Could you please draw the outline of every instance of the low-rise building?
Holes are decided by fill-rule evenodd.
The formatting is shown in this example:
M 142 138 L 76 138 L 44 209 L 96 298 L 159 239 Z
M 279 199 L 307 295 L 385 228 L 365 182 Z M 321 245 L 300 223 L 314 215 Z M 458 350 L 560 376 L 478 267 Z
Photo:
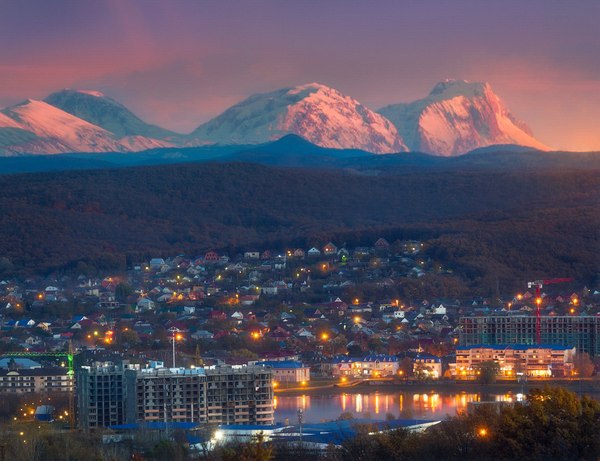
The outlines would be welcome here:
M 419 353 L 414 357 L 413 362 L 413 373 L 416 375 L 422 375 L 423 378 L 432 379 L 439 379 L 442 375 L 442 366 L 441 359 L 435 355 L 423 353 Z
M 498 364 L 500 377 L 513 377 L 521 373 L 526 376 L 537 377 L 561 377 L 571 375 L 574 366 L 573 359 L 576 351 L 574 347 L 551 345 L 475 345 L 471 346 L 458 346 L 456 352 L 456 363 L 451 368 L 451 373 L 459 379 L 471 379 L 476 377 L 482 362 L 494 362 Z
M 390 355 L 376 354 L 372 354 L 365 357 L 361 361 L 354 362 L 353 366 L 357 375 L 371 377 L 386 377 L 395 376 L 398 374 L 399 366 L 399 362 L 398 357 Z
M 58 392 L 69 392 L 73 390 L 73 377 L 68 374 L 68 369 L 60 367 L 22 369 L 0 369 L 0 393 L 35 393 Z
M 308 382 L 310 379 L 310 367 L 306 366 L 301 362 L 297 361 L 287 360 L 281 361 L 275 360 L 273 361 L 268 361 L 258 362 L 255 364 L 262 366 L 267 367 L 272 369 L 273 376 L 273 380 L 278 383 L 297 383 Z

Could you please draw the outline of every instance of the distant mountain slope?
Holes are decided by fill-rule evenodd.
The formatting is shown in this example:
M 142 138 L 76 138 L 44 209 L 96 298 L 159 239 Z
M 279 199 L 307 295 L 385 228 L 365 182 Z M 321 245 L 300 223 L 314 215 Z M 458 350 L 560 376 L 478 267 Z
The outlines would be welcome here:
M 21 129 L 26 130 L 36 136 L 28 143 L 12 146 L 8 146 L 4 148 L 11 152 L 42 153 L 71 152 L 84 152 L 117 151 L 123 149 L 112 133 L 72 115 L 44 102 L 30 99 L 9 108 L 2 110 L 3 114 L 17 123 Z
M 373 158 L 372 153 L 356 149 L 336 149 L 317 146 L 296 135 L 291 134 L 283 137 L 276 141 L 241 150 L 219 160 L 222 161 L 237 161 L 291 167 L 312 167 L 321 168 L 338 166 L 338 162 L 343 159 L 358 158 Z
M 363 175 L 384 176 L 416 172 L 491 171 L 503 172 L 507 171 L 572 170 L 582 171 L 600 168 L 600 152 L 542 152 L 526 147 L 510 145 L 484 147 L 460 156 L 446 157 L 415 152 L 381 155 L 374 155 L 368 152 L 354 149 L 334 149 L 317 146 L 296 135 L 287 135 L 278 140 L 258 145 L 209 145 L 190 147 L 155 148 L 137 152 L 112 152 L 55 154 L 52 161 L 42 161 L 39 155 L 13 154 L 20 157 L 0 157 L 0 175 L 4 174 L 79 169 L 98 169 L 186 163 L 216 162 L 227 163 L 242 162 L 275 166 L 320 169 L 342 169 Z M 26 137 L 34 134 L 15 128 L 0 128 L 0 148 L 5 133 L 15 131 Z M 15 134 L 8 137 L 14 140 Z
M 497 144 L 516 144 L 542 150 L 550 149 L 535 138 L 527 125 L 514 117 L 488 83 L 473 83 L 457 80 L 447 80 L 437 84 L 426 98 L 411 103 L 390 105 L 377 111 L 392 121 L 411 150 L 447 156 L 458 155 L 480 147 Z
M 73 115 L 100 127 L 112 133 L 118 138 L 129 136 L 139 136 L 158 139 L 163 139 L 177 135 L 175 133 L 143 121 L 123 105 L 99 92 L 95 91 L 65 89 L 54 93 L 45 98 L 45 102 Z
M 30 99 L 0 111 L 0 155 L 13 155 L 18 153 L 37 154 L 49 154 L 81 152 L 129 152 L 171 146 L 170 142 L 140 135 L 134 134 L 136 117 L 127 118 L 128 111 L 113 101 L 88 94 L 77 96 L 71 94 L 67 100 L 73 103 L 85 101 L 89 103 L 83 107 L 99 109 L 94 113 L 99 114 L 102 108 L 108 108 L 102 123 L 107 126 L 121 127 L 115 130 L 121 133 L 131 131 L 130 135 L 122 137 L 102 127 L 47 102 Z M 145 131 L 160 134 L 171 134 L 167 131 L 147 124 Z M 144 131 L 144 125 L 138 125 L 138 131 Z M 90 99 L 99 101 L 97 105 L 90 103 Z M 91 120 L 95 119 L 89 113 L 87 118 Z M 55 93 L 49 100 L 56 100 Z M 112 121 L 108 124 L 108 119 L 114 115 Z
M 389 153 L 406 151 L 407 149 L 396 129 L 387 119 L 367 108 L 354 99 L 324 85 L 314 83 L 291 88 L 287 88 L 264 94 L 254 95 L 230 108 L 220 115 L 199 127 L 188 138 L 197 143 L 208 142 L 224 144 L 247 143 L 262 143 L 276 139 L 291 133 L 301 136 L 314 144 L 324 147 L 348 149 L 359 149 L 375 153 Z

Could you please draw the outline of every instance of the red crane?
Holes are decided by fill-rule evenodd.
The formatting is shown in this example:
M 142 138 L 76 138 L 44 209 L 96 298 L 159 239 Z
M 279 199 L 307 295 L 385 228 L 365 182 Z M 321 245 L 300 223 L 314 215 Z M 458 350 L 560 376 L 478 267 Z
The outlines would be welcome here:
M 535 287 L 536 291 L 535 297 L 536 309 L 536 343 L 541 345 L 541 302 L 542 304 L 541 290 L 544 285 L 548 285 L 553 284 L 570 282 L 574 280 L 571 278 L 554 278 L 552 279 L 537 280 L 532 282 L 528 282 L 528 288 L 532 288 Z

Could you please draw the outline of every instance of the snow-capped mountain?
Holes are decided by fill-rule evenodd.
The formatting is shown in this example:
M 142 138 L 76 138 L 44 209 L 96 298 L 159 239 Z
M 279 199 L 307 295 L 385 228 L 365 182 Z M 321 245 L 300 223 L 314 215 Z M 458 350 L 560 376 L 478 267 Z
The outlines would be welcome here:
M 199 127 L 188 138 L 188 143 L 253 144 L 278 139 L 287 134 L 296 134 L 316 145 L 333 148 L 354 148 L 376 153 L 388 153 L 406 151 L 406 146 L 393 125 L 389 120 L 369 109 L 354 99 L 324 85 L 313 83 L 295 87 L 282 89 L 270 93 L 254 95 L 230 108 L 220 115 Z
M 232 107 L 186 136 L 146 123 L 121 104 L 97 91 L 81 90 L 64 90 L 51 94 L 43 101 L 30 99 L 0 111 L 0 156 L 25 153 L 44 154 L 83 152 L 127 152 L 166 147 L 207 145 L 259 144 L 279 139 L 288 134 L 295 134 L 318 146 L 339 149 L 357 149 L 374 153 L 391 153 L 411 150 L 446 156 L 457 155 L 485 146 L 514 144 L 548 151 L 546 146 L 534 138 L 529 128 L 513 116 L 487 83 L 471 83 L 464 81 L 448 80 L 436 85 L 427 97 L 411 103 L 387 106 L 376 113 L 352 98 L 324 85 L 313 83 L 252 96 Z
M 131 128 L 132 123 L 139 119 L 118 103 L 101 101 L 98 105 L 81 103 L 81 99 L 77 98 L 62 99 L 49 97 L 50 100 L 67 101 L 73 103 L 76 99 L 82 104 L 67 104 L 72 110 L 82 112 L 87 108 L 86 118 L 93 119 L 95 115 L 104 126 L 114 126 L 118 134 L 46 102 L 30 99 L 0 111 L 0 154 L 7 155 L 20 153 L 45 154 L 80 152 L 125 152 L 143 150 L 151 148 L 172 146 L 170 142 L 139 135 Z M 105 106 L 112 109 L 112 113 L 121 117 L 110 118 L 111 110 L 103 111 L 93 109 Z M 86 98 L 101 99 L 101 96 L 86 94 Z M 166 133 L 171 133 L 156 127 Z
M 535 138 L 527 125 L 514 117 L 488 83 L 469 82 L 462 80 L 446 80 L 436 85 L 427 97 L 407 104 L 397 104 L 384 107 L 377 112 L 393 122 L 403 139 L 411 150 L 446 156 L 458 155 L 477 148 L 497 144 L 516 144 L 542 150 L 550 149 Z
M 96 152 L 121 150 L 121 146 L 112 134 L 107 131 L 44 102 L 30 99 L 2 111 L 2 113 L 18 124 L 19 128 L 33 134 L 36 137 L 23 145 L 9 147 L 10 152 L 47 153 L 70 152 Z
M 140 136 L 160 140 L 176 135 L 175 133 L 151 124 L 147 124 L 120 103 L 97 91 L 64 89 L 64 90 L 53 93 L 44 99 L 45 102 L 110 132 L 119 138 L 130 136 Z

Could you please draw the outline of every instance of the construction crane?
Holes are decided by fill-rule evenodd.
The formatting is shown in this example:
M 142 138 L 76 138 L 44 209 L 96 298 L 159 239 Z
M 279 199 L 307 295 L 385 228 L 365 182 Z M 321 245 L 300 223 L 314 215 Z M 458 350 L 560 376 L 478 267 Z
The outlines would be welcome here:
M 551 279 L 537 280 L 527 284 L 528 288 L 535 288 L 536 318 L 536 344 L 541 344 L 541 306 L 542 302 L 541 289 L 546 285 L 561 283 L 566 283 L 574 280 L 571 278 L 555 278 Z
M 66 358 L 67 375 L 69 376 L 69 417 L 70 429 L 73 430 L 75 425 L 74 396 L 75 385 L 74 378 L 75 380 L 74 371 L 74 353 L 72 343 L 69 341 L 69 348 L 68 352 L 32 352 L 30 351 L 8 352 L 1 355 L 5 357 L 21 357 L 52 358 Z

